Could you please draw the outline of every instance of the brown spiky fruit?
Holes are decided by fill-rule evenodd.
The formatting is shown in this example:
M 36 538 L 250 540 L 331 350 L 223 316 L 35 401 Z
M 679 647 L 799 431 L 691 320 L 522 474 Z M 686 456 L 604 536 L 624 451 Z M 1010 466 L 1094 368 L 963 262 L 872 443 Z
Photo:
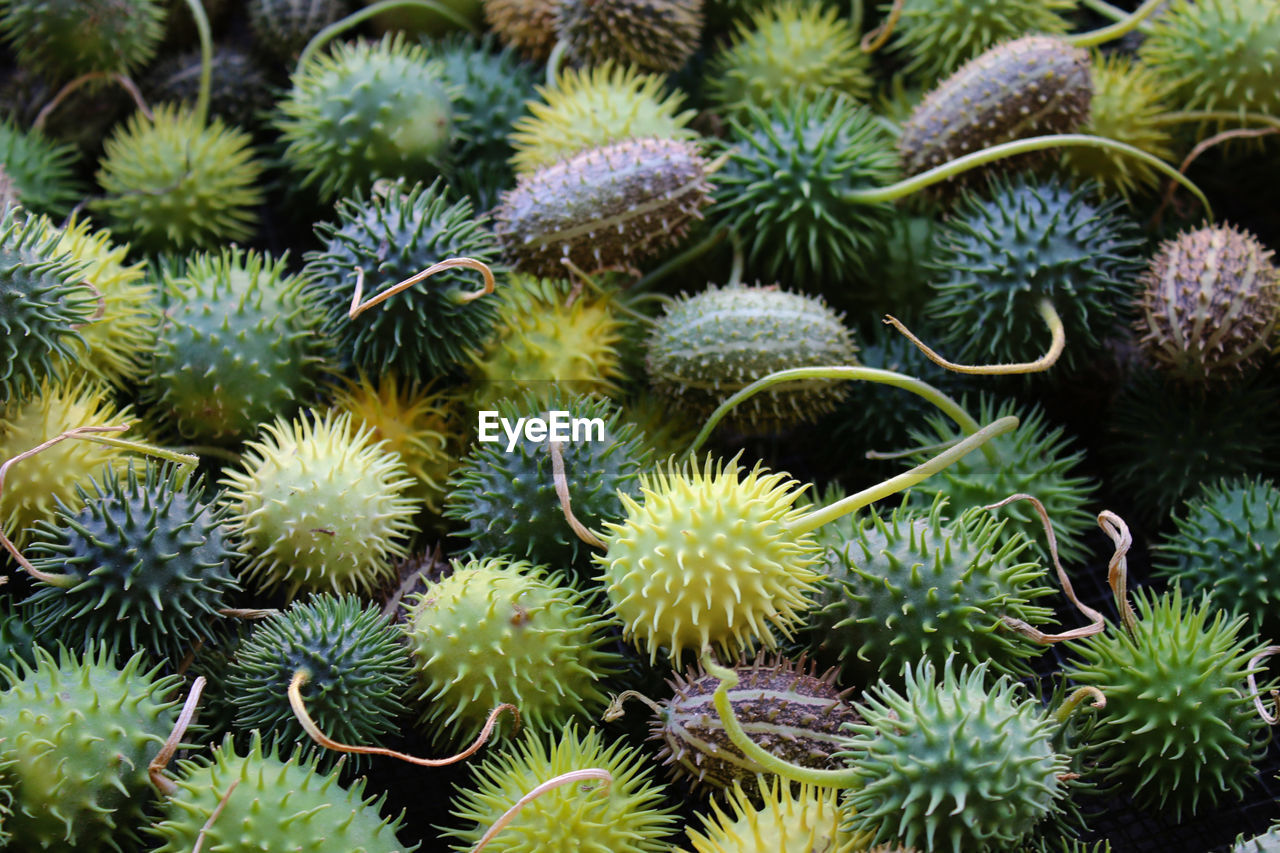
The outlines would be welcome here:
M 483 0 L 483 12 L 486 23 L 498 36 L 501 42 L 532 62 L 541 63 L 547 60 L 557 40 L 555 21 L 556 3 L 552 0 Z
M 650 71 L 671 72 L 680 70 L 698 47 L 703 25 L 703 0 L 554 0 L 554 21 L 557 37 L 566 43 L 569 59 L 587 65 L 597 65 L 610 60 Z
M 1140 278 L 1141 289 L 1136 326 L 1144 352 L 1166 372 L 1185 382 L 1201 383 L 1227 379 L 1259 359 L 1266 350 L 1280 311 L 1280 271 L 1272 261 L 1274 252 L 1265 248 L 1251 232 L 1224 224 L 1207 226 L 1183 233 L 1163 243 Z

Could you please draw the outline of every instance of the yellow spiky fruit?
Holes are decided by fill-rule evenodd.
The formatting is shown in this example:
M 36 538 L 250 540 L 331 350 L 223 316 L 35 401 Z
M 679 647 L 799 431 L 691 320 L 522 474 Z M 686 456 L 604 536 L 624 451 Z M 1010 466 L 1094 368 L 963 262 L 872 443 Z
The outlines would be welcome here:
M 839 830 L 842 819 L 836 789 L 802 784 L 796 788 L 775 776 L 759 780 L 760 799 L 756 800 L 745 792 L 740 782 L 736 781 L 729 802 L 735 814 L 731 817 L 714 798 L 711 802 L 712 815 L 702 815 L 703 832 L 690 828 L 686 831 L 694 853 L 775 853 L 779 851 L 809 851 L 813 853 L 849 853 L 861 847 L 853 834 Z
M 684 651 L 715 645 L 727 656 L 735 656 L 757 642 L 776 648 L 775 630 L 788 638 L 813 602 L 808 596 L 820 575 L 811 568 L 820 549 L 811 534 L 794 534 L 788 527 L 804 515 L 795 505 L 806 489 L 783 473 L 770 473 L 758 465 L 743 475 L 737 458 L 717 463 L 709 455 L 703 468 L 691 463 L 641 476 L 641 502 L 620 493 L 626 516 L 620 523 L 605 522 L 607 553 L 594 555 L 612 610 L 622 622 L 624 636 L 648 651 L 651 661 L 656 661 L 660 651 L 676 662 Z

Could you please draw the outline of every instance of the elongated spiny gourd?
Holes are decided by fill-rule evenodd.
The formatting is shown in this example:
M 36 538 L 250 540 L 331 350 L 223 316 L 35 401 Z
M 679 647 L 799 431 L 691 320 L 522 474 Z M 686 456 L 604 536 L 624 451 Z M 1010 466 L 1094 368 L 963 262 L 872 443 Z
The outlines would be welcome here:
M 671 72 L 680 70 L 698 48 L 703 26 L 703 0 L 553 0 L 553 26 L 570 59 L 581 64 L 596 65 L 610 60 L 648 71 Z
M 705 417 L 726 398 L 761 377 L 781 369 L 851 363 L 856 350 L 852 336 L 840 317 L 819 298 L 768 287 L 736 285 L 710 288 L 678 299 L 654 325 L 646 342 L 646 361 L 651 387 L 672 404 Z M 734 410 L 730 423 L 746 432 L 768 431 L 812 419 L 829 410 L 847 393 L 848 384 L 819 380 L 799 381 L 772 387 Z
M 1182 233 L 1161 245 L 1138 281 L 1141 289 L 1135 327 L 1144 351 L 1162 369 L 1179 380 L 1195 383 L 1220 381 L 1238 374 L 1266 355 L 1280 312 L 1280 269 L 1272 260 L 1274 252 L 1265 248 L 1252 233 L 1226 225 L 1208 225 Z
M 582 151 L 572 157 L 518 178 L 515 188 L 505 193 L 495 215 L 495 231 L 504 249 L 521 271 L 553 278 L 565 276 L 564 258 L 589 273 L 612 268 L 627 268 L 645 262 L 677 242 L 710 201 L 709 164 L 692 141 L 642 137 Z
M 37 132 L 23 130 L 8 119 L 0 119 L 0 168 L 11 185 L 11 202 L 17 202 L 30 211 L 56 216 L 64 216 L 79 197 L 71 167 L 76 159 L 73 146 L 56 144 Z M 0 198 L 0 209 L 5 205 Z
M 726 813 L 715 798 L 710 801 L 712 813 L 700 815 L 702 831 L 690 827 L 686 830 L 693 853 L 774 853 L 778 851 L 809 851 L 813 853 L 849 853 L 862 848 L 853 834 L 843 830 L 844 816 L 839 806 L 837 792 L 806 784 L 797 787 L 775 778 L 765 781 L 762 776 L 754 788 L 746 788 L 736 781 L 728 802 L 734 813 Z

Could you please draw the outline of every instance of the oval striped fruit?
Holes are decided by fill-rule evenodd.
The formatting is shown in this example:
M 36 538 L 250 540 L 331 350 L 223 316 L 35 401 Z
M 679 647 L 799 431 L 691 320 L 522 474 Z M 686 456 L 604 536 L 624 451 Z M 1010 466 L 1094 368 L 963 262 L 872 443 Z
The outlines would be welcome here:
M 566 258 L 589 273 L 610 268 L 627 268 L 647 260 L 681 239 L 689 223 L 710 202 L 709 165 L 694 142 L 646 137 L 593 148 L 519 178 L 515 188 L 505 193 L 495 215 L 495 230 L 505 250 L 521 271 L 548 277 L 561 277 L 567 272 L 562 260 Z

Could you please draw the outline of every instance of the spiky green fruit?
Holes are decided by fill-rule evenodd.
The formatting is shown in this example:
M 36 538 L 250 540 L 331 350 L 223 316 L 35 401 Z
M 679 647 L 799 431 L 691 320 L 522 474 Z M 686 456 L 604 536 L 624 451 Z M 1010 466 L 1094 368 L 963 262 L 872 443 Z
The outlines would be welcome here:
M 887 522 L 876 512 L 860 524 L 851 539 L 834 549 L 837 573 L 823 580 L 822 609 L 812 618 L 819 649 L 833 651 L 847 672 L 893 681 L 905 665 L 925 660 L 940 666 L 954 653 L 958 663 L 973 665 L 986 661 L 993 672 L 1030 676 L 1029 660 L 1045 649 L 1010 628 L 1007 619 L 1042 629 L 1055 622 L 1053 608 L 1040 602 L 1054 594 L 1043 566 L 1022 556 L 1030 544 L 1020 532 L 1002 535 L 1008 521 L 976 506 L 950 519 L 945 495 L 938 494 L 928 510 L 906 503 L 893 511 Z
M 915 487 L 916 493 L 931 501 L 936 494 L 945 495 L 956 513 L 962 513 L 971 507 L 991 505 L 1017 493 L 1031 494 L 1043 503 L 1051 522 L 1061 559 L 1066 564 L 1082 562 L 1087 556 L 1083 534 L 1094 526 L 1094 516 L 1086 509 L 1097 486 L 1079 471 L 1085 455 L 1072 447 L 1062 428 L 1049 425 L 1039 407 L 1024 408 L 1009 400 L 998 404 L 984 395 L 979 404 L 979 422 L 984 423 L 1017 413 L 1021 424 L 1012 432 L 989 441 L 992 459 L 983 452 L 972 453 Z M 1027 501 L 1010 504 L 997 511 L 1012 522 L 1006 529 L 1009 534 L 1018 531 L 1037 546 L 1039 554 L 1049 556 L 1042 521 Z M 941 441 L 952 441 L 963 437 L 954 424 L 935 414 L 928 418 L 929 430 L 912 430 L 912 439 L 919 445 L 933 445 Z M 927 457 L 922 453 L 912 457 L 918 463 Z
M 565 276 L 565 258 L 588 273 L 613 268 L 629 268 L 649 260 L 677 243 L 710 200 L 710 164 L 702 155 L 697 144 L 687 140 L 641 138 L 591 148 L 517 179 L 515 188 L 503 194 L 501 204 L 495 212 L 495 231 L 505 250 L 522 272 L 554 278 Z
M 159 104 L 150 120 L 137 111 L 104 142 L 104 152 L 96 177 L 105 195 L 91 204 L 91 209 L 101 214 L 116 233 L 126 236 L 140 249 L 153 252 L 194 247 L 212 248 L 226 241 L 245 241 L 254 235 L 263 194 L 259 181 L 263 167 L 254 157 L 250 135 L 215 118 L 203 123 L 192 110 L 173 104 Z
M 566 44 L 566 52 L 572 61 L 595 66 L 611 60 L 648 71 L 671 72 L 680 70 L 698 48 L 703 26 L 703 0 L 553 0 L 552 20 L 558 40 Z
M 129 74 L 150 61 L 162 37 L 166 10 L 163 2 L 155 0 L 7 0 L 0 9 L 0 32 L 14 49 L 21 64 L 59 82 L 93 72 Z
M 77 510 L 59 501 L 56 521 L 38 521 L 28 550 L 34 566 L 57 580 L 41 582 L 25 604 L 30 622 L 44 640 L 58 639 L 79 650 L 100 642 L 117 649 L 143 649 L 154 656 L 178 660 L 200 642 L 212 642 L 215 623 L 222 618 L 218 612 L 240 588 L 231 570 L 237 554 L 229 545 L 223 526 L 223 512 L 201 498 L 203 483 L 189 481 L 185 472 L 148 463 L 141 473 L 131 464 L 123 475 L 109 466 L 90 492 L 77 484 Z
M 1017 695 L 1022 685 L 1003 674 L 988 688 L 988 666 L 959 667 L 949 658 L 938 675 L 931 661 L 904 667 L 901 691 L 881 681 L 855 706 L 866 722 L 852 726 L 845 758 L 859 780 L 845 795 L 847 830 L 870 835 L 872 843 L 900 843 L 913 848 L 961 853 L 1008 849 L 1024 840 L 1041 821 L 1062 810 L 1068 787 L 1059 777 L 1068 771 L 1068 758 L 1055 750 L 1053 740 L 1057 727 L 1035 698 Z
M 476 216 L 468 200 L 451 201 L 443 183 L 437 180 L 429 186 L 416 185 L 404 193 L 396 186 L 367 200 L 345 198 L 337 205 L 337 221 L 318 223 L 315 229 L 325 248 L 307 253 L 305 296 L 326 314 L 322 330 L 358 369 L 375 375 L 391 370 L 410 380 L 433 377 L 464 361 L 467 347 L 489 335 L 497 312 L 493 296 L 473 297 L 482 288 L 475 270 L 448 270 L 423 281 L 353 319 L 348 316 L 360 269 L 363 273 L 363 300 L 367 300 L 444 259 L 469 256 L 501 271 L 498 243 L 485 216 Z
M 819 574 L 812 569 L 819 548 L 810 534 L 796 535 L 787 528 L 804 514 L 796 505 L 805 489 L 782 473 L 770 473 L 758 465 L 743 476 L 737 459 L 716 463 L 710 455 L 701 469 L 694 460 L 678 468 L 672 463 L 640 478 L 640 501 L 623 494 L 624 519 L 604 524 L 607 553 L 594 555 L 613 612 L 623 623 L 623 634 L 656 661 L 660 651 L 676 662 L 686 650 L 698 651 L 712 644 L 731 657 L 758 642 L 776 648 L 775 631 L 789 638 L 809 607 Z
M 272 88 L 264 68 L 248 53 L 224 43 L 215 47 L 211 62 L 209 106 L 210 115 L 218 117 L 229 126 L 249 128 L 257 126 L 274 102 Z M 198 49 L 171 56 L 156 66 L 143 82 L 143 90 L 149 102 L 170 101 L 194 105 L 198 100 L 202 66 L 201 54 Z
M 1135 290 L 1134 280 L 1142 268 L 1138 252 L 1144 243 L 1136 223 L 1121 211 L 1120 200 L 1096 201 L 1093 186 L 1072 188 L 1054 179 L 1044 181 L 1020 175 L 1012 180 L 993 180 L 988 193 L 968 193 L 938 233 L 928 266 L 935 271 L 927 314 L 949 321 L 942 340 L 949 357 L 965 363 L 1031 362 L 1047 349 L 1049 336 L 1038 310 L 1041 302 L 1048 299 L 1062 321 L 1067 341 L 1062 363 L 1073 368 L 1083 363 L 1109 331 L 1120 324 Z
M 400 631 L 376 607 L 350 595 L 320 594 L 258 623 L 239 647 L 226 679 L 229 703 L 237 709 L 235 724 L 240 731 L 259 730 L 266 740 L 286 745 L 297 743 L 309 746 L 311 742 L 293 711 L 287 694 L 292 678 L 301 670 L 308 678 L 299 690 L 308 714 L 323 733 L 340 743 L 375 746 L 399 730 L 396 719 L 408 711 L 401 700 L 409 684 L 410 666 Z M 356 767 L 363 765 L 362 756 L 357 756 Z
M 181 761 L 176 791 L 165 800 L 161 820 L 147 831 L 163 843 L 155 853 L 185 853 L 202 842 L 208 850 L 248 849 L 294 851 L 347 850 L 368 853 L 410 853 L 418 847 L 402 845 L 396 837 L 402 817 L 384 818 L 381 814 L 385 797 L 364 799 L 364 778 L 359 778 L 347 789 L 339 781 L 341 767 L 324 774 L 296 749 L 287 761 L 280 759 L 275 749 L 264 751 L 259 733 L 254 732 L 246 755 L 240 755 L 229 735 L 209 758 Z
M 543 734 L 560 730 L 571 718 L 595 714 L 608 702 L 599 682 L 618 668 L 622 657 L 604 647 L 610 640 L 605 619 L 593 611 L 586 599 L 566 582 L 565 576 L 522 561 L 495 557 L 454 562 L 452 574 L 431 584 L 409 606 L 406 630 L 412 655 L 422 726 L 436 740 L 462 745 L 472 742 L 496 705 L 512 702 L 519 710 L 522 725 Z
M 633 66 L 608 62 L 579 71 L 571 69 L 560 72 L 554 86 L 539 86 L 536 91 L 542 102 L 530 101 L 529 115 L 514 122 L 510 139 L 515 152 L 511 162 L 517 174 L 528 174 L 584 150 L 635 138 L 696 139 L 698 134 L 687 126 L 694 114 L 693 110 L 678 111 L 681 99 L 678 94 L 665 92 L 665 80 L 658 75 L 637 72 Z
M 1141 589 L 1135 594 L 1136 613 L 1132 624 L 1109 623 L 1105 632 L 1071 643 L 1072 657 L 1063 672 L 1072 683 L 1099 688 L 1107 698 L 1090 747 L 1104 782 L 1121 784 L 1139 807 L 1169 808 L 1177 817 L 1226 800 L 1238 799 L 1254 776 L 1254 764 L 1265 752 L 1266 724 L 1256 712 L 1244 679 L 1251 673 L 1250 659 L 1262 649 L 1255 634 L 1246 633 L 1244 617 L 1229 618 L 1226 612 L 1215 608 L 1207 596 L 1185 602 L 1180 589 L 1158 596 Z
M 482 434 L 454 473 L 444 515 L 467 526 L 456 533 L 470 540 L 470 549 L 477 553 L 503 553 L 551 566 L 566 567 L 585 562 L 589 551 L 570 527 L 555 488 L 555 473 L 547 439 L 534 441 L 522 428 L 514 441 L 495 426 L 487 440 Z M 559 442 L 572 512 L 583 525 L 593 529 L 623 517 L 623 495 L 636 493 L 639 473 L 650 460 L 632 425 L 622 422 L 617 408 L 605 400 L 554 394 L 547 398 L 530 392 L 498 403 L 497 416 L 514 425 L 520 418 L 550 418 L 550 411 L 562 411 L 589 424 L 574 440 Z
M 18 403 L 49 377 L 58 377 L 66 371 L 67 363 L 84 341 L 77 329 L 90 320 L 96 307 L 92 291 L 80 284 L 85 265 L 59 248 L 59 240 L 42 222 L 24 216 L 18 208 L 7 206 L 0 210 L 0 399 Z
M 1271 0 L 1175 0 L 1164 13 L 1153 18 L 1151 32 L 1139 50 L 1139 57 L 1172 87 L 1174 100 L 1186 109 L 1274 114 L 1280 113 L 1280 8 Z
M 342 0 L 248 0 L 246 9 L 255 47 L 282 65 L 293 65 L 305 46 L 319 31 L 342 18 L 347 12 L 348 4 Z
M 674 301 L 653 326 L 646 343 L 646 362 L 651 386 L 675 406 L 705 417 L 734 392 L 769 374 L 783 369 L 852 363 L 856 347 L 841 317 L 819 298 L 770 287 L 735 286 L 710 288 Z M 740 429 L 750 432 L 771 432 L 782 426 L 812 420 L 841 401 L 848 384 L 819 380 L 792 382 L 770 388 L 734 410 L 729 421 Z
M 292 88 L 279 105 L 279 113 L 274 122 L 287 146 L 282 156 L 304 187 L 313 187 L 324 201 L 370 191 L 377 179 L 431 180 L 437 176 L 447 158 L 453 134 L 452 89 L 445 83 L 443 64 L 429 58 L 422 46 L 408 44 L 397 33 L 376 42 L 339 43 L 330 51 L 315 53 L 292 79 Z
M 80 196 L 71 170 L 77 154 L 71 145 L 59 145 L 47 140 L 37 132 L 23 130 L 7 119 L 0 120 L 0 167 L 11 185 L 12 199 L 31 211 L 59 217 L 66 215 Z M 0 199 L 0 208 L 5 205 Z
M 603 769 L 613 778 L 606 788 L 593 781 L 554 788 L 521 809 L 504 831 L 492 839 L 488 848 L 496 853 L 567 853 L 587 849 L 606 850 L 612 853 L 658 853 L 669 850 L 668 837 L 677 828 L 672 808 L 663 802 L 663 787 L 654 783 L 642 753 L 618 740 L 606 746 L 599 730 L 592 728 L 584 735 L 572 724 L 548 745 L 533 730 L 513 749 L 488 758 L 476 769 L 476 784 L 456 794 L 452 815 L 467 825 L 445 830 L 445 835 L 461 842 L 450 848 L 461 853 L 472 849 L 486 831 L 509 809 L 535 787 L 567 772 L 589 768 Z
M 770 782 L 757 784 L 760 795 L 753 796 L 736 781 L 728 802 L 734 814 L 726 813 L 717 800 L 711 799 L 712 814 L 701 814 L 702 832 L 688 827 L 687 834 L 694 853 L 775 853 L 779 851 L 806 851 L 828 853 L 849 853 L 862 848 L 856 837 L 840 828 L 843 818 L 838 803 L 837 791 L 804 784 L 797 788 L 774 777 Z
M 754 11 L 749 22 L 739 21 L 732 41 L 715 55 L 707 71 L 708 98 L 726 117 L 750 122 L 747 107 L 754 106 L 766 112 L 775 106 L 782 112 L 799 103 L 811 102 L 827 92 L 846 95 L 851 101 L 866 101 L 871 93 L 870 56 L 859 48 L 859 37 L 847 19 L 839 17 L 836 8 L 811 0 L 782 0 Z
M 1191 382 L 1221 381 L 1236 375 L 1266 353 L 1280 314 L 1280 269 L 1272 260 L 1274 252 L 1265 248 L 1251 232 L 1226 225 L 1207 225 L 1162 243 L 1139 280 L 1139 311 L 1135 324 L 1143 351 L 1162 369 L 1180 380 Z
M 164 275 L 165 299 L 163 310 L 156 308 L 154 350 L 143 392 L 144 402 L 163 423 L 185 439 L 213 443 L 236 443 L 256 432 L 260 424 L 274 417 L 288 417 L 313 394 L 327 353 L 326 341 L 317 334 L 321 315 L 302 295 L 303 279 L 286 271 L 286 260 L 232 247 L 217 253 L 192 256 L 181 273 L 171 272 Z
M 222 501 L 230 506 L 229 527 L 240 550 L 248 557 L 242 574 L 263 590 L 282 587 L 289 598 L 301 591 L 369 592 L 395 576 L 390 560 L 407 555 L 407 541 L 418 504 L 402 494 L 412 484 L 399 457 L 374 440 L 369 426 L 353 425 L 350 414 L 310 410 L 291 422 L 280 417 L 264 427 L 258 440 L 247 442 L 240 469 L 226 472 L 219 483 L 228 489 Z
M 25 617 L 25 611 L 11 598 L 6 596 L 0 600 L 0 664 L 15 669 L 21 661 L 33 666 L 36 660 L 35 653 L 36 644 L 34 631 Z M 9 683 L 7 677 L 0 677 L 0 690 Z
M 770 277 L 782 275 L 796 288 L 811 288 L 815 281 L 836 283 L 847 270 L 860 270 L 863 257 L 885 236 L 893 208 L 889 203 L 864 204 L 847 201 L 848 193 L 889 184 L 897 176 L 898 162 L 891 138 L 869 110 L 824 92 L 813 101 L 797 103 L 784 112 L 776 108 L 768 114 L 749 106 L 745 123 L 734 122 L 733 146 L 728 150 L 729 160 L 717 178 L 720 187 L 711 216 L 743 236 L 748 268 Z
M 5 831 L 12 833 L 15 850 L 109 850 L 121 852 L 135 849 L 145 806 L 151 795 L 146 768 L 169 734 L 177 715 L 170 695 L 181 679 L 144 668 L 140 651 L 119 667 L 105 648 L 91 649 L 82 657 L 60 648 L 57 657 L 37 646 L 34 665 L 22 662 L 18 668 L 0 667 L 10 686 L 0 693 L 0 777 L 12 789 L 15 808 L 5 821 Z

